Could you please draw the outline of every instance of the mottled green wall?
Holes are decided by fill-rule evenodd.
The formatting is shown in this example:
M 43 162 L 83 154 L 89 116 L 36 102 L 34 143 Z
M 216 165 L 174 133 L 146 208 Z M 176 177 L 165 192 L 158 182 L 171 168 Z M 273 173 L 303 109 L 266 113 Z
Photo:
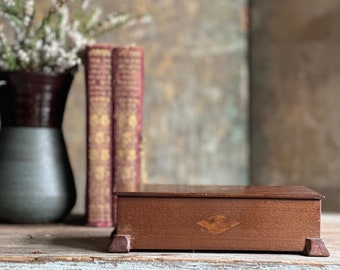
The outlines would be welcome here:
M 145 76 L 144 135 L 147 141 L 147 164 L 150 183 L 212 184 L 246 184 L 248 180 L 247 112 L 248 100 L 247 49 L 246 0 L 216 0 L 212 1 L 200 0 L 129 0 L 113 1 L 95 1 L 102 4 L 106 10 L 128 11 L 134 13 L 150 13 L 155 21 L 151 24 L 105 35 L 100 41 L 124 45 L 134 43 L 145 48 Z M 83 77 L 80 69 L 68 101 L 64 125 L 64 130 L 77 182 L 79 196 L 75 211 L 82 211 L 84 206 L 85 174 L 85 106 Z

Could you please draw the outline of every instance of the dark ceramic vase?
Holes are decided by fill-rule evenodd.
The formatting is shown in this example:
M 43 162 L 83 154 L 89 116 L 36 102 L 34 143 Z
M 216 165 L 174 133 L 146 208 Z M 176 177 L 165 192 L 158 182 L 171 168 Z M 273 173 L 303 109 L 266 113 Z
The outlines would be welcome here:
M 73 73 L 47 75 L 42 73 L 22 72 L 6 72 L 0 74 L 0 80 L 4 82 L 0 88 L 0 104 L 2 127 L 0 133 L 0 221 L 14 223 L 47 223 L 60 221 L 70 212 L 74 205 L 76 197 L 74 180 L 61 127 L 66 100 L 73 78 Z

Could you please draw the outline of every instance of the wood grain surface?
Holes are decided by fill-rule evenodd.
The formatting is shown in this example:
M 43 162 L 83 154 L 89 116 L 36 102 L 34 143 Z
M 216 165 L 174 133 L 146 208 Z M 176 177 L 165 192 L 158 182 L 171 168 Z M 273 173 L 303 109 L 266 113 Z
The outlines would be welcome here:
M 254 198 L 277 199 L 312 199 L 319 200 L 324 198 L 324 196 L 315 191 L 303 186 L 225 186 L 211 185 L 207 186 L 191 185 L 160 185 L 156 184 L 152 185 L 148 184 L 149 185 L 141 185 L 138 190 L 126 188 L 127 189 L 119 189 L 114 193 L 120 196 L 126 196 L 139 197 L 143 196 L 154 197 L 182 197 L 186 198 L 191 197 L 197 197 L 202 198 L 206 197 L 225 198 Z
M 131 239 L 130 245 L 132 250 L 237 250 L 303 252 L 305 248 L 307 238 L 320 238 L 320 201 L 316 200 L 237 198 L 203 198 L 135 197 L 118 197 L 117 235 L 129 235 Z
M 107 248 L 110 242 L 111 228 L 94 228 L 77 225 L 65 225 L 61 224 L 49 225 L 0 225 L 0 269 L 21 269 L 25 270 L 38 269 L 69 269 L 73 270 L 80 269 L 133 269 L 215 269 L 257 269 L 261 268 L 268 269 L 322 269 L 331 270 L 340 268 L 340 215 L 328 213 L 322 215 L 321 234 L 331 254 L 329 258 L 308 257 L 291 254 L 269 253 L 256 253 L 248 252 L 238 253 L 232 252 L 220 253 L 204 252 L 200 253 L 186 252 L 133 252 L 126 254 L 119 254 L 107 253 Z

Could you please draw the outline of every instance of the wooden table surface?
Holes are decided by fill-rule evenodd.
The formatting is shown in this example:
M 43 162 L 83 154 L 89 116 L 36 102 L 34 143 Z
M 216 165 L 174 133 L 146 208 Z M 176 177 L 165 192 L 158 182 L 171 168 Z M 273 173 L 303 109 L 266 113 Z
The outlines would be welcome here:
M 104 269 L 217 269 L 260 269 L 340 269 L 340 214 L 324 213 L 322 217 L 321 235 L 332 256 L 326 258 L 314 257 L 307 257 L 296 254 L 235 253 L 231 252 L 224 253 L 164 252 L 133 252 L 125 254 L 118 254 L 106 253 L 110 240 L 111 228 L 97 228 L 66 224 L 40 225 L 0 225 L 0 269 Z

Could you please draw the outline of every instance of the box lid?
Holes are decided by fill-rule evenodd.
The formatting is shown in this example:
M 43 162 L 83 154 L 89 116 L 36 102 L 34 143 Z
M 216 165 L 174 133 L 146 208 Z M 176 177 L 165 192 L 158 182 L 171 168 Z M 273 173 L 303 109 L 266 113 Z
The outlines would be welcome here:
M 140 197 L 194 197 L 201 198 L 205 197 L 210 198 L 251 198 L 282 199 L 312 199 L 317 200 L 324 199 L 323 195 L 304 186 L 229 186 L 203 185 L 197 186 L 191 185 L 141 185 L 138 189 L 134 190 L 121 189 L 114 192 L 114 194 L 119 196 Z

